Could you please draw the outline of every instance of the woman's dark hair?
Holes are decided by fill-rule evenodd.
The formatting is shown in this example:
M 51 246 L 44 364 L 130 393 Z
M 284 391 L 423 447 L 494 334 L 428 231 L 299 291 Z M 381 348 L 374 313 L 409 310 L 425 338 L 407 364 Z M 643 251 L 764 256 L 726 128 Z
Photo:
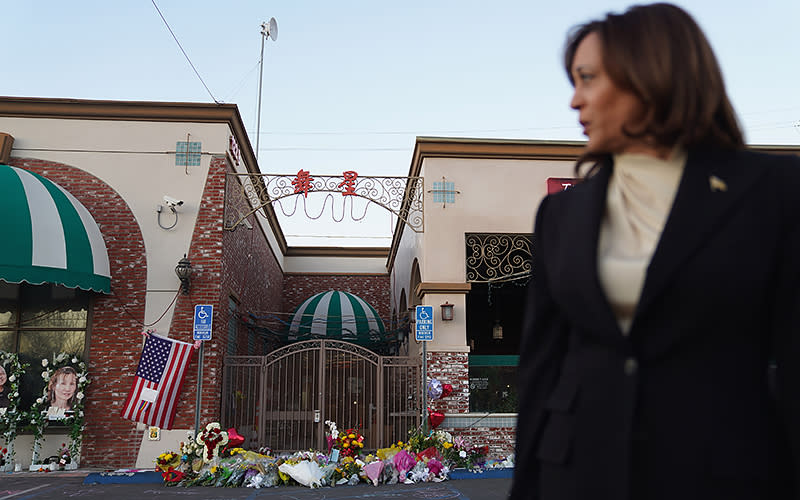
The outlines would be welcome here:
M 607 13 L 605 19 L 592 21 L 574 28 L 568 37 L 564 53 L 564 65 L 570 81 L 574 84 L 571 72 L 572 64 L 578 46 L 589 33 L 595 33 L 601 38 L 603 63 L 610 78 L 619 88 L 631 92 L 643 102 L 646 113 L 642 125 L 635 130 L 623 130 L 632 137 L 650 137 L 660 146 L 691 148 L 701 146 L 729 149 L 740 149 L 744 147 L 744 140 L 733 108 L 728 98 L 720 68 L 709 42 L 693 18 L 681 8 L 667 3 L 658 3 L 632 7 L 622 14 Z M 586 161 L 603 161 L 609 155 L 586 154 L 579 159 L 576 170 Z

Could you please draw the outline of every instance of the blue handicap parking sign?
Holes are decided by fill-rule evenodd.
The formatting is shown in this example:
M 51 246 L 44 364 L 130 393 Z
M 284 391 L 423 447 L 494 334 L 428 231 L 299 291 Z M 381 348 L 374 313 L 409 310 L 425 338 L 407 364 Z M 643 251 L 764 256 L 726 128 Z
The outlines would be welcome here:
M 415 337 L 416 341 L 433 341 L 434 330 L 433 321 L 433 306 L 427 305 L 422 306 L 416 306 L 415 315 Z
M 193 340 L 211 340 L 213 317 L 213 305 L 195 305 L 193 328 Z

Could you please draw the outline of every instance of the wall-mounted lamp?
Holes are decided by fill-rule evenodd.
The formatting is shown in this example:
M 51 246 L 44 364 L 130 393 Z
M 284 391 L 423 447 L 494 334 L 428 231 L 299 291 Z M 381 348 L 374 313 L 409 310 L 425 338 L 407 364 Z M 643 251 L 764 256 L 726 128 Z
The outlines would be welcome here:
M 192 273 L 192 268 L 191 263 L 187 257 L 184 253 L 184 257 L 180 259 L 176 267 L 175 268 L 175 272 L 181 282 L 181 286 L 183 293 L 188 295 L 190 290 L 190 281 Z
M 492 330 L 492 338 L 495 340 L 503 340 L 503 328 L 499 320 L 495 320 L 495 323 Z
M 449 302 L 440 305 L 441 309 L 441 317 L 443 321 L 450 321 L 454 319 L 454 304 L 450 304 Z

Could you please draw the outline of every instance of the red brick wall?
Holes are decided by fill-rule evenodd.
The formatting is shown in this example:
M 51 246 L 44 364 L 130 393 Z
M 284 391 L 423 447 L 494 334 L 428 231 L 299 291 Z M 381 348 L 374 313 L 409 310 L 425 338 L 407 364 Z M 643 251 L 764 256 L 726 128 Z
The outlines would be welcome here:
M 489 449 L 488 459 L 503 460 L 514 452 L 515 438 L 515 427 L 484 427 L 479 424 L 470 428 L 449 429 L 442 428 L 456 436 L 462 436 L 474 446 L 478 446 L 487 445 Z
M 233 231 L 223 231 L 222 280 L 223 299 L 227 301 L 227 297 L 232 296 L 238 301 L 238 313 L 245 319 L 250 313 L 260 319 L 259 324 L 272 325 L 276 322 L 268 319 L 279 314 L 282 310 L 283 292 L 283 273 L 274 254 L 256 220 L 256 216 L 252 215 L 247 217 L 253 229 L 247 229 L 244 225 L 240 225 Z M 236 355 L 257 355 L 264 354 L 264 337 L 255 335 L 255 351 L 249 352 L 248 329 L 240 324 L 238 328 L 238 336 L 236 344 Z M 229 317 L 227 302 L 221 318 L 227 325 Z M 238 188 L 238 183 L 231 183 L 228 189 Z M 224 339 L 229 338 L 226 330 Z
M 427 375 L 429 379 L 437 378 L 442 384 L 450 384 L 454 390 L 449 396 L 430 402 L 429 407 L 436 411 L 444 413 L 469 413 L 469 396 L 468 353 L 452 352 L 428 352 Z
M 331 290 L 343 291 L 357 295 L 374 307 L 382 319 L 386 328 L 391 328 L 390 313 L 390 282 L 388 274 L 370 274 L 358 275 L 336 274 L 312 274 L 288 273 L 284 276 L 283 291 L 283 311 L 290 313 L 309 297 L 315 294 Z
M 181 295 L 177 301 L 170 332 L 171 337 L 191 342 L 194 304 L 214 304 L 213 337 L 204 347 L 203 382 L 200 421 L 201 425 L 220 420 L 223 362 L 227 352 L 229 309 L 229 297 L 233 296 L 238 303 L 238 312 L 245 316 L 249 313 L 260 316 L 280 310 L 283 280 L 282 273 L 264 235 L 251 217 L 252 231 L 242 226 L 234 231 L 223 231 L 225 175 L 229 168 L 226 158 L 219 156 L 212 159 L 188 256 L 194 270 L 190 295 Z M 193 361 L 187 374 L 173 428 L 194 428 L 197 376 L 197 363 Z M 239 326 L 238 353 L 244 354 L 247 346 L 247 329 Z
M 206 342 L 204 348 L 202 399 L 200 413 L 200 425 L 219 420 L 219 414 L 223 356 L 225 352 L 227 297 L 223 297 L 221 289 L 224 185 L 226 162 L 225 157 L 213 157 L 211 162 L 187 257 L 193 265 L 190 295 L 181 294 L 176 302 L 169 337 L 192 343 L 194 304 L 213 304 L 214 310 L 212 340 Z M 199 355 L 196 350 L 194 359 L 189 365 L 180 397 L 173 428 L 194 428 Z
M 463 414 L 469 412 L 469 390 L 468 353 L 446 352 L 428 352 L 427 374 L 429 379 L 436 378 L 443 384 L 447 383 L 453 386 L 453 391 L 449 396 L 429 402 L 429 409 L 446 414 Z M 462 436 L 475 446 L 487 445 L 489 449 L 489 458 L 498 459 L 504 459 L 514 451 L 515 431 L 514 427 L 504 427 L 500 428 L 481 425 L 481 416 L 475 416 L 475 425 L 465 428 L 455 428 L 443 426 L 438 429 L 450 432 L 456 436 Z
M 82 202 L 93 216 L 103 234 L 111 266 L 111 296 L 97 294 L 93 308 L 88 360 L 91 383 L 88 387 L 85 410 L 86 422 L 80 465 L 91 467 L 122 467 L 134 464 L 139 450 L 141 432 L 136 432 L 136 424 L 122 418 L 119 414 L 137 365 L 142 345 L 141 334 L 144 315 L 147 264 L 144 244 L 138 224 L 126 202 L 107 184 L 85 171 L 63 164 L 27 158 L 11 158 L 10 164 L 35 172 L 61 185 Z

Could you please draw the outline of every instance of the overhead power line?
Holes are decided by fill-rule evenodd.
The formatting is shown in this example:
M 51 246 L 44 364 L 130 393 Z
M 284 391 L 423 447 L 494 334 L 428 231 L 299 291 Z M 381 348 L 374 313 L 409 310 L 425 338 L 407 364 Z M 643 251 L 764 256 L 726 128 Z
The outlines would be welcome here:
M 169 25 L 156 3 L 155 0 L 151 0 L 158 13 L 161 18 L 183 54 L 195 73 L 198 78 L 209 94 L 213 101 L 217 104 L 222 104 L 222 102 L 216 99 L 206 84 L 196 68 L 190 59 L 188 55 L 181 45 L 175 34 Z
M 449 134 L 477 133 L 516 132 L 579 129 L 580 127 L 577 125 L 563 126 L 539 127 L 513 128 L 482 129 L 447 130 L 433 131 L 416 130 L 416 131 L 336 131 L 329 130 L 307 131 L 263 131 L 259 133 L 262 135 L 426 135 Z
M 260 147 L 258 151 L 312 151 L 335 152 L 368 152 L 372 151 L 385 152 L 408 152 L 412 150 L 412 147 L 401 148 L 385 147 L 333 147 L 301 146 L 291 146 L 279 147 Z

